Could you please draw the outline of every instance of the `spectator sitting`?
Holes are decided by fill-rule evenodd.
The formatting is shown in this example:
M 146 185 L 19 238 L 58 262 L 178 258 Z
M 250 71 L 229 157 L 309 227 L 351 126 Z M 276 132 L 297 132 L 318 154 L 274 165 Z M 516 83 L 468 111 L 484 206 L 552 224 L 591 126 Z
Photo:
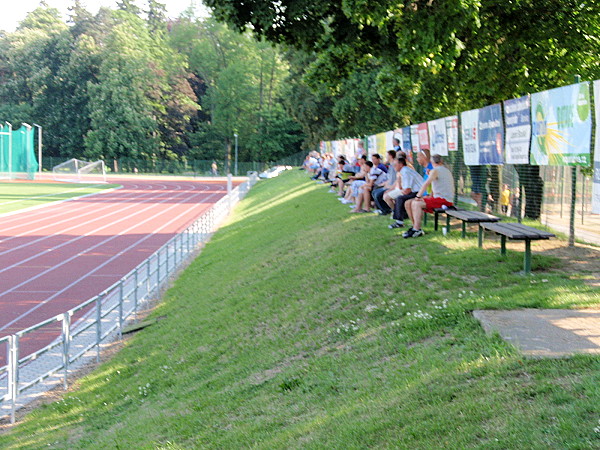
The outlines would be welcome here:
M 359 194 L 357 198 L 356 206 L 352 212 L 359 213 L 369 212 L 371 205 L 371 194 L 372 190 L 382 187 L 387 178 L 387 174 L 378 166 L 376 166 L 376 161 L 374 158 L 373 161 L 368 161 L 364 164 L 371 168 L 367 177 L 367 182 L 361 186 Z
M 339 200 L 344 204 L 350 204 L 355 203 L 357 197 L 359 192 L 358 190 L 366 181 L 366 177 L 370 168 L 366 165 L 367 162 L 365 154 L 358 161 L 360 168 L 359 172 L 349 177 L 349 187 L 346 191 L 345 197 Z
M 407 201 L 415 198 L 418 192 L 424 184 L 424 178 L 417 172 L 408 166 L 405 157 L 398 157 L 395 162 L 395 168 L 398 172 L 397 176 L 400 195 L 396 197 L 394 207 L 394 216 L 395 222 L 388 227 L 391 229 L 400 228 L 404 226 L 404 221 L 408 216 L 405 206 Z
M 403 238 L 418 237 L 424 234 L 421 228 L 421 222 L 423 217 L 424 211 L 431 212 L 436 208 L 453 206 L 454 192 L 454 181 L 450 170 L 443 165 L 443 161 L 440 155 L 436 154 L 431 157 L 433 168 L 430 172 L 429 176 L 419 190 L 415 198 L 407 201 L 405 207 L 413 225 L 408 231 L 403 234 Z M 424 193 L 431 184 L 433 195 L 423 198 Z
M 392 166 L 396 157 L 396 150 L 389 150 L 387 153 L 387 161 L 389 165 L 386 182 L 380 187 L 373 189 L 372 194 L 373 200 L 377 209 L 377 213 L 381 215 L 387 215 L 393 211 L 388 204 L 384 200 L 385 194 L 393 189 L 396 184 L 396 172 Z

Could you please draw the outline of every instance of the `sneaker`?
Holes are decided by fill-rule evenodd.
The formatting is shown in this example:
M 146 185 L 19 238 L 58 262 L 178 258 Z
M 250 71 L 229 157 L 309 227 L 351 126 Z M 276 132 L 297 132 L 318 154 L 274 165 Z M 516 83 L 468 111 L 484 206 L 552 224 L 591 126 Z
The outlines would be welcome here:
M 381 215 L 382 213 L 382 211 L 378 209 L 374 209 L 376 210 L 373 210 L 373 214 L 374 213 L 378 215 Z
M 403 238 L 408 238 L 412 237 L 412 235 L 415 231 L 412 227 L 407 230 L 407 231 L 402 234 Z
M 396 222 L 387 226 L 389 227 L 387 228 L 391 229 L 395 229 L 404 227 L 404 225 L 405 224 Z
M 386 216 L 390 214 L 392 212 L 390 211 L 386 212 L 379 210 L 377 210 L 377 214 L 381 216 Z
M 352 202 L 346 199 L 342 198 L 340 201 L 341 203 L 346 205 L 351 203 Z
M 337 192 L 333 189 L 331 189 L 327 192 L 330 193 L 335 193 Z
M 424 235 L 424 233 L 422 229 L 418 230 L 414 230 L 414 231 L 410 237 L 416 238 Z

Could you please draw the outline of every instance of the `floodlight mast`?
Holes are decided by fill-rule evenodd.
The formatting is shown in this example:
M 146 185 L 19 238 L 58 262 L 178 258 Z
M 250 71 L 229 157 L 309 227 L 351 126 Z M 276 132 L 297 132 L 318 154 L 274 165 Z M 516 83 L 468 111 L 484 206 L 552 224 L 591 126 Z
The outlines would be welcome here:
M 38 160 L 39 166 L 38 171 L 41 175 L 42 171 L 42 126 L 39 125 L 35 123 L 32 125 L 37 128 L 38 128 Z

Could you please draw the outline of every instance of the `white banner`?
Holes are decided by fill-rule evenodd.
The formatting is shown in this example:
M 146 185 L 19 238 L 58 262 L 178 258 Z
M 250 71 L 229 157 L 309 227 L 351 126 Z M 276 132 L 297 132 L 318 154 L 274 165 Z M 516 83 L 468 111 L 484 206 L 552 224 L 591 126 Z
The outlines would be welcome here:
M 418 129 L 418 125 L 410 125 L 410 132 L 412 148 L 413 153 L 418 153 L 419 151 L 419 140 Z
M 431 155 L 437 154 L 441 156 L 448 156 L 448 145 L 447 140 L 446 121 L 444 117 L 439 119 L 434 120 L 427 122 L 428 126 L 430 142 L 430 149 Z
M 480 165 L 479 144 L 479 132 L 478 128 L 479 116 L 479 109 L 473 109 L 475 110 L 466 111 L 461 113 L 461 130 L 463 139 L 464 165 Z
M 447 141 L 448 147 L 448 151 L 458 151 L 458 116 L 454 115 L 455 116 L 450 116 L 445 118 L 446 125 Z
M 594 167 L 593 173 L 592 198 L 592 203 L 591 208 L 593 214 L 600 214 L 600 79 L 593 82 L 595 105 L 595 119 L 596 117 L 595 136 Z
M 529 154 L 531 138 L 530 99 L 529 95 L 514 99 L 504 101 L 505 125 L 505 155 L 506 163 L 511 164 L 529 164 Z

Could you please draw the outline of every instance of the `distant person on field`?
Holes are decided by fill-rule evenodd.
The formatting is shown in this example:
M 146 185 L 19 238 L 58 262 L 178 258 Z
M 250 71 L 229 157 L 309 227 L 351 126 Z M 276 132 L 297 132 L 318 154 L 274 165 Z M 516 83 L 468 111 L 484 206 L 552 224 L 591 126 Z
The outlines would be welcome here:
M 504 215 L 508 215 L 509 213 L 508 214 L 509 207 L 511 203 L 511 192 L 507 184 L 504 184 L 503 187 L 500 198 L 501 210 Z
M 211 166 L 211 172 L 213 176 L 218 176 L 218 167 L 216 161 L 213 161 L 213 162 Z
M 421 228 L 421 222 L 423 217 L 424 211 L 432 213 L 435 208 L 449 207 L 453 206 L 454 192 L 454 180 L 452 174 L 448 168 L 443 165 L 442 157 L 435 153 L 431 158 L 433 169 L 429 172 L 429 176 L 420 189 L 414 199 L 408 200 L 405 205 L 408 214 L 413 224 L 411 228 L 403 234 L 403 238 L 418 237 L 424 234 Z M 432 188 L 432 195 L 425 197 L 422 196 L 430 185 Z

